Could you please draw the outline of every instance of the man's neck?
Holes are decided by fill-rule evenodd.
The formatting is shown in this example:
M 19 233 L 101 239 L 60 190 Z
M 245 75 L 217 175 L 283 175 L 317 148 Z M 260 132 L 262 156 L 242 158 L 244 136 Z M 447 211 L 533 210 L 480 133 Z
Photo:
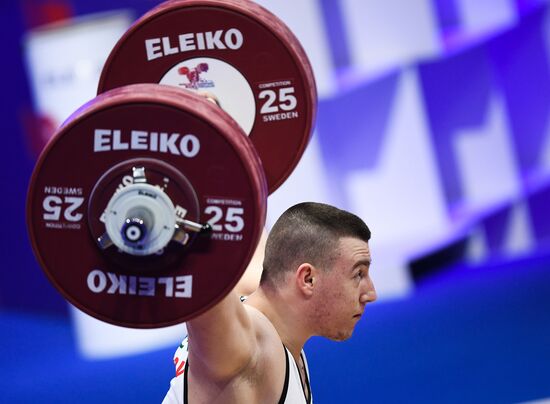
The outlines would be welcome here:
M 300 354 L 306 341 L 311 335 L 308 331 L 305 313 L 300 311 L 301 305 L 294 303 L 292 296 L 288 296 L 282 291 L 267 287 L 259 287 L 254 293 L 249 296 L 247 303 L 261 312 L 269 319 L 278 333 L 282 342 L 290 351 L 296 361 L 299 361 Z

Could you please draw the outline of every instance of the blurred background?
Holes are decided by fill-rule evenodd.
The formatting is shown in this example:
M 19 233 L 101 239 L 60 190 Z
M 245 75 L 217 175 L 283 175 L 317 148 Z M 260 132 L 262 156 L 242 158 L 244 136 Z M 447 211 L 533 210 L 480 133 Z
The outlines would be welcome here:
M 261 4 L 285 21 L 301 41 L 313 65 L 320 97 L 315 133 L 296 171 L 268 200 L 268 228 L 288 206 L 305 199 L 331 203 L 360 215 L 372 229 L 373 277 L 380 298 L 376 304 L 369 306 L 352 339 L 341 344 L 315 338 L 307 346 L 315 403 L 514 403 L 550 400 L 550 4 L 544 0 L 260 0 Z M 94 97 L 100 70 L 112 46 L 134 20 L 159 3 L 151 0 L 4 0 L 0 5 L 3 64 L 2 128 L 4 145 L 0 160 L 5 225 L 1 233 L 2 261 L 0 275 L 0 343 L 4 348 L 0 362 L 0 402 L 64 403 L 161 402 L 174 374 L 172 354 L 186 332 L 183 325 L 157 330 L 129 330 L 99 322 L 71 308 L 47 281 L 32 254 L 25 227 L 25 197 L 34 162 L 54 129 L 80 105 Z

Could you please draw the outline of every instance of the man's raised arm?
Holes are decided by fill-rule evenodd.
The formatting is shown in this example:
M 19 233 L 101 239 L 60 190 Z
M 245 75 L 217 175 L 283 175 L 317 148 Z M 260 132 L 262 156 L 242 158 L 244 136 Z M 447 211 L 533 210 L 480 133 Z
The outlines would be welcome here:
M 257 348 L 256 333 L 247 311 L 240 300 L 240 296 L 251 294 L 257 287 L 259 283 L 267 235 L 267 231 L 264 229 L 252 260 L 234 290 L 208 311 L 187 323 L 190 345 L 191 349 L 189 355 L 193 364 L 197 365 L 213 379 L 227 379 L 237 374 L 253 360 Z
M 237 375 L 251 363 L 257 353 L 257 344 L 256 335 L 251 318 L 234 290 L 215 306 L 203 314 L 193 319 L 187 323 L 189 338 L 189 365 L 213 381 L 228 380 Z

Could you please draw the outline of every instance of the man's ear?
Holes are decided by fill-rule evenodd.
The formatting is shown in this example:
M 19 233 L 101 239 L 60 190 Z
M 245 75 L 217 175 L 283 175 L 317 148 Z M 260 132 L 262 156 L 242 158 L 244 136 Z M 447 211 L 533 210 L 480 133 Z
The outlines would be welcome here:
M 295 280 L 298 288 L 303 295 L 309 298 L 313 293 L 317 279 L 318 271 L 312 264 L 307 263 L 303 263 L 297 268 L 296 272 L 296 276 Z

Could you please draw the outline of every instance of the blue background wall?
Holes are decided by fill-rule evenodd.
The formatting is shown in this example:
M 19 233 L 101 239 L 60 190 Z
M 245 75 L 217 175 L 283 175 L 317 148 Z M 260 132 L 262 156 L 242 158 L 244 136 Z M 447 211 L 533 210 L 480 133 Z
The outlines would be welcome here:
M 362 194 L 346 184 L 366 184 L 382 171 L 383 152 L 397 109 L 404 77 L 413 77 L 434 163 L 435 195 L 441 194 L 443 230 L 415 250 L 388 243 L 383 246 L 402 256 L 411 284 L 398 298 L 383 299 L 369 308 L 351 340 L 336 344 L 319 338 L 309 341 L 307 348 L 316 403 L 414 402 L 423 403 L 459 402 L 486 403 L 520 402 L 550 397 L 550 171 L 538 153 L 549 145 L 550 87 L 548 9 L 546 1 L 491 1 L 493 15 L 501 8 L 513 12 L 512 22 L 473 29 L 464 18 L 466 0 L 437 0 L 423 2 L 433 13 L 438 47 L 430 53 L 383 61 L 377 70 L 363 64 L 349 38 L 347 9 L 354 1 L 317 1 L 330 52 L 332 80 L 339 85 L 321 95 L 315 140 L 334 202 L 368 216 L 376 208 L 356 205 Z M 80 356 L 66 303 L 45 278 L 32 255 L 25 228 L 25 195 L 35 158 L 25 121 L 33 106 L 21 41 L 26 31 L 61 14 L 77 16 L 121 8 L 133 10 L 136 17 L 157 4 L 152 1 L 43 1 L 2 2 L 0 13 L 4 58 L 1 118 L 4 145 L 0 160 L 0 176 L 3 186 L 0 281 L 0 342 L 5 348 L 0 365 L 0 398 L 2 402 L 160 402 L 173 374 L 172 347 L 128 357 L 106 360 L 88 360 Z M 478 192 L 479 184 L 468 182 L 464 165 L 473 162 L 457 152 L 457 138 L 471 141 L 495 132 L 486 126 L 493 107 L 504 123 L 495 130 L 511 141 L 514 173 L 494 177 L 492 182 L 505 185 Z M 487 155 L 488 166 L 509 167 L 495 155 Z M 511 225 L 518 212 L 528 230 L 521 232 Z

